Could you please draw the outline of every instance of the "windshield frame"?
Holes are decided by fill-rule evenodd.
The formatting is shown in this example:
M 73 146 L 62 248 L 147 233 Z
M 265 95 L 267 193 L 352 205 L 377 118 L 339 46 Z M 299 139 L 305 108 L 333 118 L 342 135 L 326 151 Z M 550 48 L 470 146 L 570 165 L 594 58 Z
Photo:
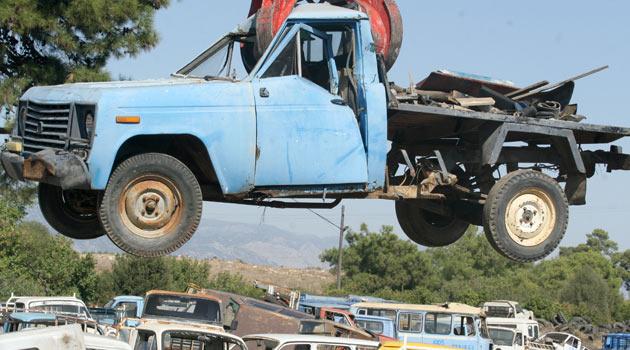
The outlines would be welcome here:
M 244 33 L 230 32 L 222 37 L 187 64 L 171 76 L 175 77 L 188 78 L 210 79 L 232 81 L 234 82 L 247 80 L 251 74 L 251 72 L 246 76 L 241 79 L 237 79 L 230 77 L 231 71 L 234 60 L 239 58 L 234 56 L 234 44 L 246 42 L 249 35 Z M 224 60 L 221 70 L 227 72 L 227 76 L 217 76 L 209 75 L 203 76 L 191 75 L 190 73 L 214 56 L 226 48 L 226 45 L 228 51 Z

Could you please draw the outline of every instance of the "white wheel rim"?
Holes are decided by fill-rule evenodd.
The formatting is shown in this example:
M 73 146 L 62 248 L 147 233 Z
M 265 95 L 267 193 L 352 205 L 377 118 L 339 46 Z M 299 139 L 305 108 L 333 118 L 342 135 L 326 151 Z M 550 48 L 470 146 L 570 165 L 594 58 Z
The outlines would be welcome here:
M 505 216 L 505 222 L 508 233 L 511 239 L 519 245 L 528 247 L 537 246 L 549 238 L 555 226 L 556 216 L 556 210 L 550 197 L 544 192 L 538 189 L 525 189 L 518 193 L 508 204 Z

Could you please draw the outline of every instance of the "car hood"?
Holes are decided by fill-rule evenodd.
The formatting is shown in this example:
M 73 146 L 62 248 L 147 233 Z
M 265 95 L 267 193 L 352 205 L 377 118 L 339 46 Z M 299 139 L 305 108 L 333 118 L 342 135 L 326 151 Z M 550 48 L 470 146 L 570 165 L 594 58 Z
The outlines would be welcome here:
M 30 100 L 35 102 L 46 103 L 76 102 L 79 103 L 98 103 L 104 96 L 129 95 L 135 95 L 139 93 L 145 93 L 150 94 L 154 93 L 168 94 L 169 92 L 203 86 L 214 85 L 235 84 L 235 83 L 221 80 L 207 81 L 203 79 L 191 78 L 172 78 L 168 79 L 133 81 L 120 81 L 88 83 L 77 83 L 52 86 L 40 86 L 31 88 L 22 96 L 21 100 Z

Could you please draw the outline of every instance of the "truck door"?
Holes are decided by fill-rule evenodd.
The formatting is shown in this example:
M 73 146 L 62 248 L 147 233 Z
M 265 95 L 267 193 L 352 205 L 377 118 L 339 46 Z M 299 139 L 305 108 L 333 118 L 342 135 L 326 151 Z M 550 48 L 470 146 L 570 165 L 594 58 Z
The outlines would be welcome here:
M 330 36 L 303 24 L 296 24 L 286 30 L 268 54 L 253 80 L 257 121 L 257 153 L 255 187 L 292 186 L 313 186 L 314 191 L 326 189 L 329 184 L 340 190 L 353 188 L 367 183 L 367 164 L 366 153 L 355 114 L 338 93 L 338 72 L 332 53 Z

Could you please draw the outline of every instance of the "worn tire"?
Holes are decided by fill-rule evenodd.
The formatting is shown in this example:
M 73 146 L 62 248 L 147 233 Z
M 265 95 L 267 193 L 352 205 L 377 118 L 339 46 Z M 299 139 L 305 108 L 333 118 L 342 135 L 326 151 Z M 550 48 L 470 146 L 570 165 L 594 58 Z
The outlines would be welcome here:
M 92 210 L 79 208 L 70 202 L 69 195 L 79 195 L 84 190 L 75 190 L 63 191 L 60 187 L 44 183 L 39 183 L 38 190 L 38 200 L 41 211 L 45 219 L 54 230 L 67 237 L 80 240 L 91 239 L 97 238 L 104 235 L 105 231 L 100 222 L 98 215 L 98 200 L 95 193 L 90 193 L 93 195 L 94 207 Z
M 484 231 L 492 246 L 501 254 L 515 261 L 522 262 L 530 262 L 542 259 L 552 253 L 560 243 L 567 229 L 569 214 L 568 203 L 565 193 L 555 180 L 542 172 L 531 170 L 519 170 L 508 174 L 497 182 L 490 191 L 484 207 Z
M 395 206 L 398 221 L 401 227 L 409 239 L 421 245 L 429 247 L 441 247 L 449 245 L 455 242 L 461 238 L 469 227 L 469 224 L 456 218 L 448 218 L 435 214 L 423 209 L 414 201 L 396 201 Z
M 177 250 L 191 238 L 199 224 L 202 212 L 202 192 L 196 177 L 187 166 L 174 157 L 158 153 L 148 153 L 131 157 L 120 164 L 115 170 L 109 180 L 100 209 L 100 219 L 111 241 L 124 251 L 137 256 L 152 257 L 167 255 Z

